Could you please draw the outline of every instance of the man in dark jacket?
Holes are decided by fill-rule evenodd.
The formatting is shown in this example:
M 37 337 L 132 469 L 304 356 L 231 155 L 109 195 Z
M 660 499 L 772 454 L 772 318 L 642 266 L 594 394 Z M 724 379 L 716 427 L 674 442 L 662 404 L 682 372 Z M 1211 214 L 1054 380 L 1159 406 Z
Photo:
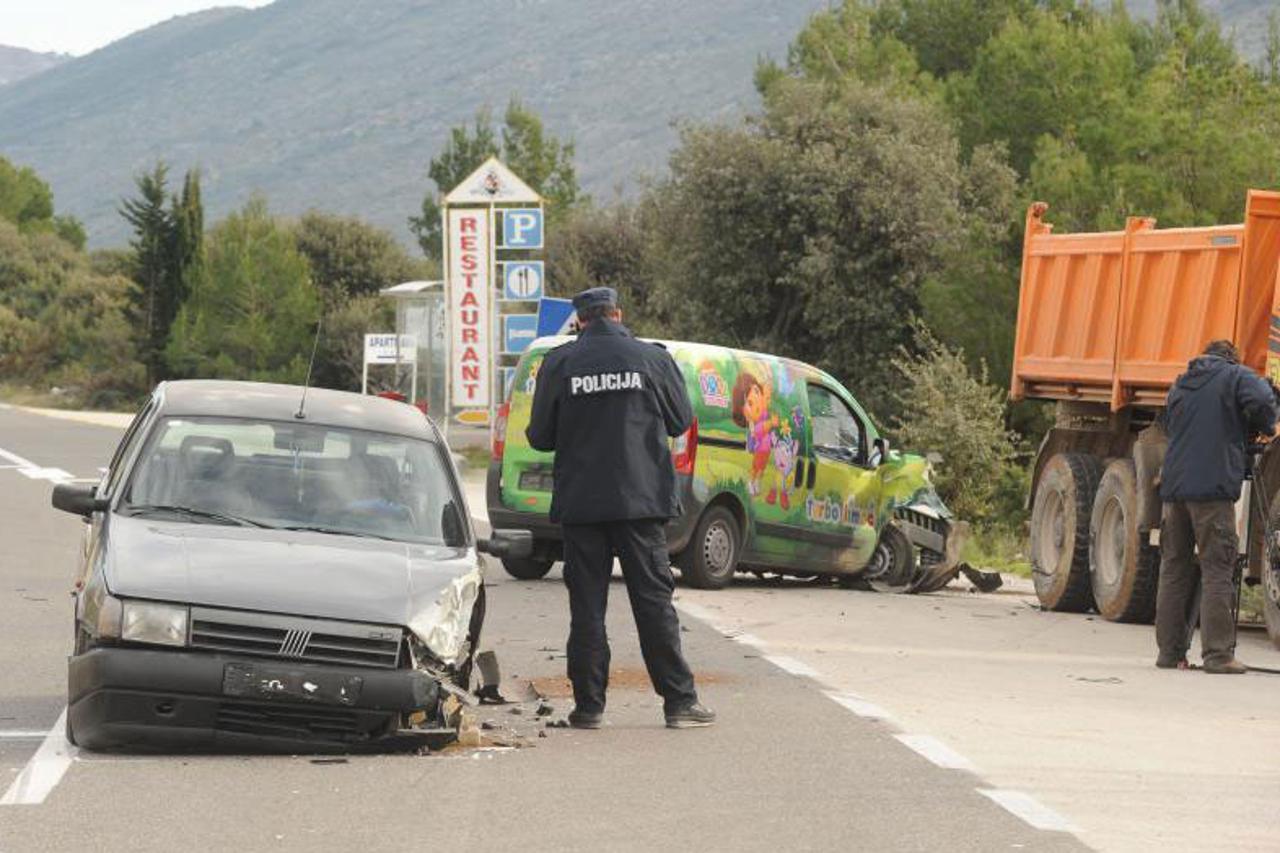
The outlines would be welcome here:
M 1215 341 L 1180 375 L 1169 393 L 1163 419 L 1170 442 L 1161 473 L 1160 494 L 1164 503 L 1160 537 L 1162 557 L 1157 596 L 1156 634 L 1159 651 L 1157 667 L 1186 668 L 1198 592 L 1202 656 L 1206 673 L 1243 674 L 1248 668 L 1234 658 L 1235 627 L 1233 623 L 1234 573 L 1239 551 L 1234 504 L 1239 499 L 1248 462 L 1246 444 L 1252 436 L 1273 434 L 1277 416 L 1271 385 L 1241 363 L 1238 351 L 1229 341 Z M 1197 548 L 1200 578 L 1196 578 Z
M 712 725 L 716 715 L 698 703 L 693 676 L 681 653 L 679 622 L 671 599 L 674 587 L 666 546 L 664 523 L 681 512 L 668 440 L 686 431 L 694 417 L 681 372 L 665 348 L 636 340 L 623 325 L 612 288 L 593 288 L 577 295 L 573 301 L 582 330 L 577 340 L 548 352 L 537 377 L 527 438 L 534 449 L 555 452 L 551 520 L 562 524 L 565 563 L 564 576 L 570 599 L 571 625 L 567 649 L 568 674 L 574 689 L 575 707 L 568 722 L 579 729 L 601 727 L 611 658 L 604 623 L 614 555 L 619 558 L 638 630 L 642 654 L 655 690 L 663 697 L 667 726 L 677 728 Z

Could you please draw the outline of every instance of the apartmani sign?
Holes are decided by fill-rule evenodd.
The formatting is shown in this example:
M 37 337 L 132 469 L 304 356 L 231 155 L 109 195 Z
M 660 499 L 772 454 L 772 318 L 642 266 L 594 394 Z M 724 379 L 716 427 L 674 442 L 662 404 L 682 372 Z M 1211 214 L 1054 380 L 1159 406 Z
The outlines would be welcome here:
M 508 325 L 499 321 L 500 302 L 511 301 L 511 295 L 499 291 L 510 282 L 499 282 L 497 253 L 542 248 L 542 198 L 496 158 L 491 158 L 445 196 L 442 214 L 444 238 L 449 359 L 448 410 L 455 421 L 476 425 L 489 423 L 502 392 L 495 386 L 503 355 L 510 355 L 506 342 L 497 340 L 498 328 Z M 537 262 L 538 290 L 541 296 L 541 262 Z M 527 268 L 536 265 L 524 258 Z

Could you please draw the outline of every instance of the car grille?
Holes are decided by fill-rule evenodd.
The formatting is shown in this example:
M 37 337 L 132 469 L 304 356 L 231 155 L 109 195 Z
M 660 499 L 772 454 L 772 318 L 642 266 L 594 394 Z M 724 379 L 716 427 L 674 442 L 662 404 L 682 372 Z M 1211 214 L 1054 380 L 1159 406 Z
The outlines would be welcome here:
M 901 507 L 894 510 L 895 517 L 923 528 L 944 537 L 948 528 L 946 522 L 909 508 Z
M 218 707 L 215 726 L 218 730 L 252 735 L 349 741 L 366 739 L 370 734 L 361 723 L 360 715 L 355 712 L 322 708 L 275 707 L 236 703 L 223 703 Z
M 402 631 L 395 627 L 193 607 L 191 614 L 190 647 L 198 649 L 325 663 L 386 668 L 397 668 L 400 658 Z

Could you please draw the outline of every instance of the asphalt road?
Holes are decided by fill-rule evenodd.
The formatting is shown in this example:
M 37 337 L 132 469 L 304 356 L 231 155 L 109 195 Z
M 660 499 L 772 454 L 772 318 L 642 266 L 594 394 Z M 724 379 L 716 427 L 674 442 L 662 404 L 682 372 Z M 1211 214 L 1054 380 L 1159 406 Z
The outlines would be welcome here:
M 65 658 L 71 637 L 69 582 L 83 524 L 48 507 L 52 476 L 96 477 L 120 431 L 0 407 L 0 704 L 0 793 L 9 800 L 19 780 L 40 777 L 50 789 L 42 801 L 0 806 L 0 851 L 83 850 L 407 850 L 411 849 L 632 850 L 659 848 L 717 850 L 1085 850 L 1065 819 L 1023 790 L 1000 788 L 974 772 L 969 761 L 924 733 L 915 733 L 879 716 L 866 697 L 837 692 L 816 668 L 750 638 L 686 615 L 685 649 L 701 681 L 702 698 L 720 712 L 720 724 L 707 730 L 669 731 L 661 726 L 660 701 L 644 686 L 635 634 L 619 583 L 609 612 L 616 673 L 606 728 L 596 733 L 551 728 L 540 738 L 537 718 L 486 708 L 481 717 L 525 732 L 527 748 L 456 750 L 433 756 L 387 755 L 318 763 L 310 757 L 93 755 L 67 746 L 54 726 L 65 700 Z M 492 571 L 487 639 L 504 668 L 504 692 L 517 696 L 530 678 L 552 693 L 563 670 L 562 652 L 567 620 L 563 589 L 557 581 L 518 582 Z M 553 697 L 558 717 L 568 710 L 566 699 Z

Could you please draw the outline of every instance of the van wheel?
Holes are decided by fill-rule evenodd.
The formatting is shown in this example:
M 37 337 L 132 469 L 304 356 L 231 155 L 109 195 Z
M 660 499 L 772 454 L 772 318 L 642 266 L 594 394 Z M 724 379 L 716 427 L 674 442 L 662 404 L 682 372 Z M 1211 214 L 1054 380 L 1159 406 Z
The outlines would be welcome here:
M 527 558 L 502 558 L 501 562 L 506 572 L 513 577 L 522 580 L 535 580 L 544 577 L 551 569 L 555 561 L 549 558 L 539 557 L 531 557 Z
M 1054 456 L 1046 466 L 1036 491 L 1031 521 L 1031 557 L 1033 581 L 1038 598 L 1046 609 L 1071 612 L 1086 612 L 1093 604 L 1089 567 L 1089 529 L 1093 504 L 1102 470 L 1101 460 L 1088 454 L 1063 453 Z
M 898 528 L 892 524 L 887 524 L 882 531 L 878 544 L 870 562 L 861 575 L 877 592 L 903 592 L 908 590 L 914 578 L 917 562 L 914 547 L 906 535 Z
M 713 506 L 702 515 L 688 546 L 676 559 L 684 581 L 691 587 L 705 589 L 720 589 L 731 583 L 741 551 L 742 535 L 737 519 L 731 511 L 722 506 Z
M 1129 459 L 1117 459 L 1107 466 L 1100 482 L 1091 510 L 1089 563 L 1092 593 L 1100 614 L 1108 621 L 1150 623 L 1154 618 L 1160 555 L 1158 549 L 1142 543 L 1137 525 L 1137 482 L 1134 462 Z

